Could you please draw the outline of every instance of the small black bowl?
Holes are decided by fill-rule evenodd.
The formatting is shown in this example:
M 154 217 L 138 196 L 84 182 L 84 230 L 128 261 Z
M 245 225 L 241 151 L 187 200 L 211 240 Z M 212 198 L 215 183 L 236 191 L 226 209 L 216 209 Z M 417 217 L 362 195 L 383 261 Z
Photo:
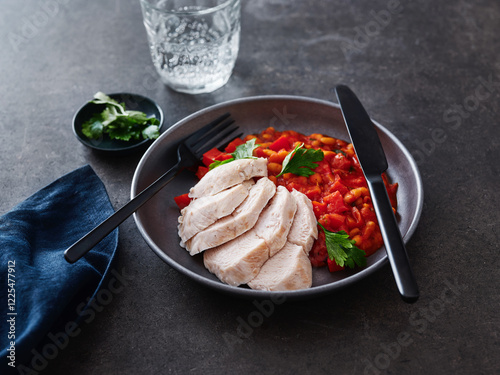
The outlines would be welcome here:
M 88 139 L 82 132 L 82 127 L 83 123 L 91 118 L 94 114 L 102 112 L 105 108 L 105 104 L 97 104 L 86 102 L 76 113 L 73 119 L 73 130 L 75 135 L 80 142 L 91 149 L 101 152 L 110 153 L 114 155 L 122 155 L 144 149 L 154 141 L 149 139 L 141 140 L 135 140 L 125 141 L 112 139 L 105 135 L 98 139 Z M 114 93 L 107 95 L 120 103 L 124 103 L 127 110 L 136 110 L 145 113 L 148 117 L 153 116 L 159 120 L 159 125 L 160 131 L 164 121 L 163 111 L 157 103 L 150 99 L 141 95 L 128 93 Z

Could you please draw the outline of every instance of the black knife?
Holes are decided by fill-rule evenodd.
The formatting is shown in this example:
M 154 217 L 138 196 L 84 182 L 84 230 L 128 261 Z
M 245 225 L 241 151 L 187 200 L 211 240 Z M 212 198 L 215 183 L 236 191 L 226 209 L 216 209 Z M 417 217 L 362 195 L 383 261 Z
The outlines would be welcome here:
M 398 289 L 404 301 L 409 302 L 415 302 L 419 296 L 418 288 L 392 208 L 382 177 L 382 173 L 387 170 L 388 166 L 387 160 L 375 127 L 373 123 L 356 95 L 346 85 L 337 85 L 335 90 L 348 131 L 359 161 L 368 184 L 390 264 L 395 278 Z

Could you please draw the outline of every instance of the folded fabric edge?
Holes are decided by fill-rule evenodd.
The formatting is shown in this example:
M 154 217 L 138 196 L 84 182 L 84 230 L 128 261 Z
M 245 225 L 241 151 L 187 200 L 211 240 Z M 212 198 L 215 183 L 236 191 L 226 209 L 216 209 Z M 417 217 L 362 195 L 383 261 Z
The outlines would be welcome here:
M 48 184 L 18 204 L 9 211 L 10 212 L 23 207 L 23 204 L 31 199 L 36 199 L 36 196 L 42 195 L 47 191 L 53 189 L 55 184 L 62 184 L 75 178 L 75 174 L 92 174 L 96 179 L 96 183 L 100 184 L 109 202 L 109 197 L 102 181 L 97 175 L 91 166 L 87 164 L 63 175 L 54 181 Z M 101 273 L 101 277 L 97 285 L 94 290 L 88 293 L 90 296 L 86 305 L 83 309 L 78 309 L 77 313 L 78 313 L 76 321 L 80 320 L 82 315 L 96 297 L 97 294 L 103 286 L 103 284 L 108 277 L 116 254 L 118 242 L 118 228 L 117 228 L 107 236 L 110 237 L 110 243 L 114 245 L 106 263 L 104 271 Z M 0 353 L 0 356 L 5 359 L 7 357 L 8 349 L 4 347 Z M 40 338 L 39 342 L 43 342 L 50 330 L 55 324 L 48 328 L 44 336 Z M 112 209 L 110 201 L 109 203 Z

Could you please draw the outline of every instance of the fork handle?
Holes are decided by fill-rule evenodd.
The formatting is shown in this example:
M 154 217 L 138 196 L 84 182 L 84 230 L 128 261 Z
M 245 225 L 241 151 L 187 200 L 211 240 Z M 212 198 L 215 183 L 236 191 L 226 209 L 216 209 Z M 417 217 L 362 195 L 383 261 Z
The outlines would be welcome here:
M 126 204 L 83 237 L 67 249 L 64 254 L 66 261 L 70 263 L 74 263 L 89 251 L 143 205 L 172 180 L 177 175 L 181 168 L 181 162 L 179 162 L 154 182 Z

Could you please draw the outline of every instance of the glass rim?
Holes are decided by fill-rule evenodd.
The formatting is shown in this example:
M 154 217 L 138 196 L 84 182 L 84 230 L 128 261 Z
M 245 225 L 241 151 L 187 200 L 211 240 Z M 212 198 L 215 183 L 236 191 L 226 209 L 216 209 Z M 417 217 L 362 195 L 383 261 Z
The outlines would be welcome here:
M 225 8 L 234 3 L 240 2 L 240 0 L 228 0 L 222 3 L 212 7 L 205 9 L 199 10 L 187 11 L 169 10 L 162 8 L 156 6 L 151 3 L 151 0 L 140 0 L 141 4 L 143 4 L 148 7 L 162 13 L 174 15 L 203 15 L 213 13 Z

